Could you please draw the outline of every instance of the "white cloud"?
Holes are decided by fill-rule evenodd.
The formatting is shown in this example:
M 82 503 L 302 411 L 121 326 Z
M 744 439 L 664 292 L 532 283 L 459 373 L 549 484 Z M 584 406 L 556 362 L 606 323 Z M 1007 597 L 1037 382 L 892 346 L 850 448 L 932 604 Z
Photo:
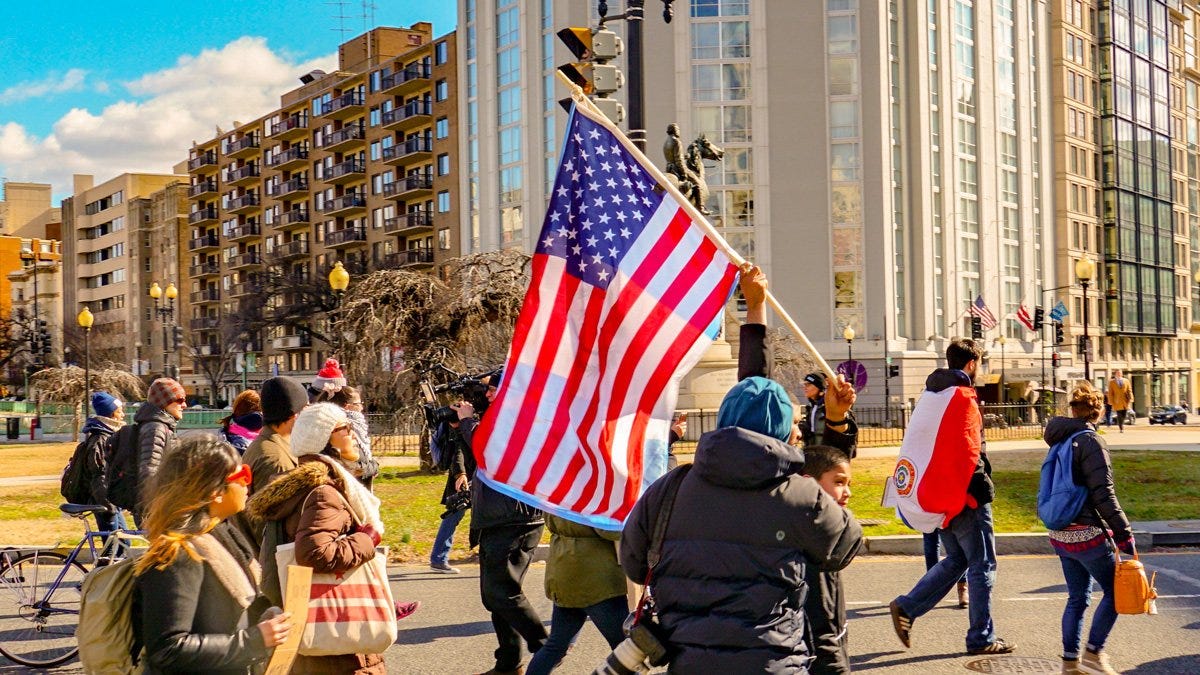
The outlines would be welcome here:
M 0 92 L 0 105 L 8 104 L 47 96 L 60 93 L 64 93 L 83 90 L 87 73 L 85 69 L 71 68 L 64 75 L 52 74 L 40 81 L 23 82 L 9 87 Z
M 222 47 L 180 57 L 174 67 L 151 73 L 121 85 L 131 95 L 97 112 L 75 107 L 56 121 L 50 134 L 38 139 L 17 123 L 0 124 L 0 174 L 11 180 L 53 183 L 56 194 L 70 190 L 72 173 L 94 174 L 98 182 L 124 172 L 168 173 L 176 163 L 186 159 L 192 142 L 213 138 L 217 127 L 228 130 L 235 119 L 245 123 L 278 107 L 280 94 L 300 86 L 297 77 L 315 68 L 331 71 L 337 67 L 335 53 L 299 64 L 271 51 L 264 38 L 243 37 Z

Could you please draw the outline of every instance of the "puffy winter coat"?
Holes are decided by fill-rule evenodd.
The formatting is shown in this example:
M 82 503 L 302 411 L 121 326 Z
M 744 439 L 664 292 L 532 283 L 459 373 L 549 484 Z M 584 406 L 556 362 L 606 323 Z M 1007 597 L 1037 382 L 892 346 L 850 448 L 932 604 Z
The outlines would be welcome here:
M 1073 483 L 1087 487 L 1088 498 L 1083 508 L 1072 523 L 1111 529 L 1115 540 L 1123 542 L 1132 536 L 1131 524 L 1118 501 L 1115 491 L 1111 460 L 1105 444 L 1096 433 L 1079 435 L 1076 439 L 1072 457 Z M 1048 421 L 1044 434 L 1044 441 L 1049 445 L 1053 445 L 1080 431 L 1094 428 L 1091 424 L 1081 419 L 1069 417 L 1054 417 Z M 1097 510 L 1104 521 L 1096 517 Z
M 652 584 L 662 624 L 676 652 L 670 672 L 775 673 L 804 673 L 809 656 L 805 642 L 806 569 L 811 565 L 829 572 L 846 567 L 861 547 L 862 530 L 849 512 L 836 504 L 813 479 L 801 476 L 803 450 L 767 436 L 731 426 L 703 434 L 698 445 L 694 467 L 680 485 Z M 620 548 L 621 565 L 627 577 L 640 583 L 646 577 L 648 548 L 663 499 L 662 479 L 647 490 L 626 521 Z
M 547 514 L 546 525 L 552 534 L 545 574 L 545 589 L 547 597 L 559 606 L 569 608 L 585 608 L 613 597 L 624 596 L 628 589 L 617 558 L 615 542 L 621 538 L 621 532 L 600 530 Z
M 164 453 L 176 442 L 175 430 L 179 421 L 161 408 L 149 403 L 145 403 L 138 408 L 135 417 L 135 422 L 140 425 L 138 429 L 138 501 L 143 510 L 152 497 L 150 487 Z
M 81 431 L 84 436 L 84 475 L 92 497 L 87 504 L 108 505 L 107 490 L 105 444 L 109 437 L 118 430 L 122 423 L 110 418 L 94 416 L 87 420 Z

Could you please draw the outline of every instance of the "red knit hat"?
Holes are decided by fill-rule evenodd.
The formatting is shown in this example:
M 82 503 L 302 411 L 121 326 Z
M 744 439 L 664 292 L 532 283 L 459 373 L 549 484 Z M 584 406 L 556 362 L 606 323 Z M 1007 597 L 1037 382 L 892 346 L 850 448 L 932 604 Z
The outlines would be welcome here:
M 322 368 L 318 371 L 317 375 L 312 384 L 312 389 L 318 392 L 325 391 L 335 392 L 346 386 L 347 381 L 343 373 L 340 368 L 340 363 L 335 359 L 331 358 L 326 360 Z

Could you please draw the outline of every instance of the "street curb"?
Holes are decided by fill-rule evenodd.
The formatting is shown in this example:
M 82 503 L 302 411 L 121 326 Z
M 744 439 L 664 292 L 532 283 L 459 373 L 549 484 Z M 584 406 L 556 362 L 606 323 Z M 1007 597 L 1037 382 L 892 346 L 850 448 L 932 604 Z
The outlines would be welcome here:
M 1042 554 L 1050 554 L 1054 553 L 1046 533 L 997 533 L 995 537 L 995 551 L 997 555 Z M 870 555 L 902 555 L 921 556 L 923 552 L 923 535 L 883 535 L 864 538 L 864 550 L 860 553 Z

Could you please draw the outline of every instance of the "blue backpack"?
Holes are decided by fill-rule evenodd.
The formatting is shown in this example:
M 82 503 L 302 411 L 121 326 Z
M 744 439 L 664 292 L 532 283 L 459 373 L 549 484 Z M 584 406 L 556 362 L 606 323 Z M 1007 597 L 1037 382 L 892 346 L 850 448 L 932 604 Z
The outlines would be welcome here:
M 1074 440 L 1079 436 L 1092 431 L 1084 430 L 1075 433 L 1050 447 L 1041 469 L 1037 503 L 1037 514 L 1046 527 L 1051 530 L 1062 530 L 1071 524 L 1083 508 L 1087 498 L 1087 490 L 1085 486 L 1074 484 L 1072 468 Z

